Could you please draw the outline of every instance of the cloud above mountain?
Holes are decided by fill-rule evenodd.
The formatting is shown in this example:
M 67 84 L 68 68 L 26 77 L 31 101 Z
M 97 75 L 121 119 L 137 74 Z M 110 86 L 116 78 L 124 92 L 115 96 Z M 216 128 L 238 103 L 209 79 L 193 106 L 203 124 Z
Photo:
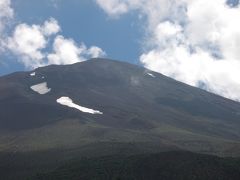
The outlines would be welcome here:
M 60 35 L 58 35 L 55 39 L 53 45 L 53 53 L 47 55 L 48 63 L 51 64 L 70 64 L 83 61 L 90 58 L 93 58 L 105 56 L 105 52 L 100 48 L 95 46 L 93 46 L 89 48 L 88 49 L 84 43 L 82 43 L 79 45 L 72 39 L 67 39 Z
M 9 0 L 1 0 L 0 3 L 0 13 L 1 11 L 0 16 L 0 32 L 2 32 L 8 20 L 12 18 L 14 14 L 14 12 L 12 8 L 10 7 L 11 1 Z
M 8 24 L 9 19 L 13 19 L 14 11 L 11 7 L 11 0 L 0 0 L 0 33 L 5 35 L 0 36 L 0 46 L 3 52 L 11 53 L 16 56 L 19 62 L 23 64 L 26 68 L 30 69 L 48 65 L 53 64 L 70 64 L 83 61 L 95 57 L 101 57 L 106 55 L 104 51 L 100 48 L 96 46 L 92 46 L 88 48 L 82 41 L 80 45 L 72 39 L 64 37 L 61 33 L 61 28 L 57 20 L 51 17 L 47 20 L 41 24 L 30 24 L 24 23 L 18 24 L 14 27 L 11 27 L 11 31 L 6 31 L 5 28 Z
M 9 37 L 7 39 L 6 45 L 8 49 L 16 55 L 17 55 L 19 59 L 26 67 L 31 67 L 29 68 L 42 66 L 46 63 L 44 61 L 45 55 L 42 51 L 42 49 L 45 49 L 48 44 L 48 42 L 47 38 L 59 32 L 60 28 L 56 20 L 52 18 L 51 18 L 42 25 L 36 25 L 20 24 L 15 27 L 13 34 Z
M 4 41 L 3 42 L 4 35 L 4 31 L 6 27 L 9 22 L 13 17 L 14 16 L 14 12 L 10 5 L 11 4 L 10 0 L 0 0 L 0 52 L 3 51 Z
M 240 9 L 238 0 L 216 0 L 212 1 L 204 0 L 157 0 L 153 1 L 145 0 L 96 0 L 96 2 L 109 16 L 114 18 L 133 11 L 137 12 L 140 16 L 145 18 L 139 18 L 145 31 L 142 44 L 144 51 L 140 58 L 141 63 L 146 67 L 191 85 L 199 87 L 235 100 L 240 100 L 240 50 Z

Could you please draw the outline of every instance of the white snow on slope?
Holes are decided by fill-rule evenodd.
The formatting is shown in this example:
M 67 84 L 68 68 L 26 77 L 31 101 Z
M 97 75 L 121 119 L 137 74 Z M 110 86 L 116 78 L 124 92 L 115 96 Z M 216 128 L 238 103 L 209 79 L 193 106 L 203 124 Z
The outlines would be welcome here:
M 35 76 L 37 74 L 34 72 L 29 75 L 31 76 Z
M 155 76 L 151 73 L 147 73 L 148 75 L 155 78 Z
M 57 103 L 61 104 L 62 105 L 77 109 L 80 111 L 87 113 L 94 114 L 103 114 L 103 113 L 97 110 L 90 109 L 76 104 L 74 103 L 73 103 L 72 99 L 71 99 L 68 97 L 62 97 L 58 99 L 57 98 Z
M 51 89 L 47 87 L 47 83 L 46 82 L 42 82 L 44 83 L 37 84 L 33 86 L 31 86 L 31 89 L 36 92 L 42 95 L 45 94 L 46 94 L 51 91 Z

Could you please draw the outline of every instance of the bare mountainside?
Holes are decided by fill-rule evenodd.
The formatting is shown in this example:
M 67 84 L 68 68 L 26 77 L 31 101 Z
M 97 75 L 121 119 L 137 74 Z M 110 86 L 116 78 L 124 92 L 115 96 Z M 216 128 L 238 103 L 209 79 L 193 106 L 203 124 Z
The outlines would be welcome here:
M 240 156 L 240 103 L 221 97 L 176 81 L 163 75 L 138 66 L 126 63 L 104 59 L 92 59 L 87 61 L 71 65 L 59 66 L 53 65 L 37 69 L 31 72 L 17 72 L 0 78 L 0 152 L 5 153 L 19 153 L 48 151 L 61 149 L 66 151 L 70 149 L 84 151 L 91 155 L 98 153 L 107 155 L 117 153 L 121 148 L 121 152 L 159 152 L 178 149 L 201 153 L 213 154 L 223 156 Z

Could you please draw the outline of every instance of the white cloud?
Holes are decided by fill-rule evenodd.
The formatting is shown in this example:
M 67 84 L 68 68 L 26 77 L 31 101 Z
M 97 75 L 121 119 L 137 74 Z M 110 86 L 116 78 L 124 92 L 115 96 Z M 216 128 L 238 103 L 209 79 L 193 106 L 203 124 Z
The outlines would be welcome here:
M 106 53 L 100 48 L 96 46 L 94 46 L 90 47 L 89 49 L 87 49 L 86 53 L 89 57 L 94 58 L 106 56 Z
M 46 48 L 48 43 L 48 39 L 47 38 L 51 35 L 58 33 L 60 29 L 56 20 L 52 18 L 51 19 L 45 22 L 44 25 L 36 25 L 20 24 L 16 26 L 14 31 L 12 37 L 9 37 L 7 41 L 7 46 L 9 50 L 10 50 L 19 57 L 19 59 L 26 67 L 31 68 L 37 67 L 45 65 L 46 62 L 44 62 L 45 54 L 41 51 Z
M 109 15 L 118 16 L 118 15 L 123 14 L 127 12 L 129 7 L 128 2 L 129 1 L 113 0 L 96 0 L 97 3 L 101 6 L 103 10 L 107 12 Z
M 53 47 L 54 53 L 48 55 L 49 63 L 52 64 L 70 64 L 85 60 L 79 55 L 87 48 L 83 45 L 82 45 L 78 47 L 72 39 L 66 39 L 62 36 L 57 36 L 54 42 Z
M 156 25 L 160 19 L 162 20 L 168 18 L 168 17 L 171 12 L 171 16 L 173 16 L 177 18 L 181 18 L 177 16 L 182 9 L 181 6 L 181 2 L 185 0 L 174 1 L 176 0 L 95 0 L 98 5 L 109 15 L 113 17 L 115 17 L 127 13 L 132 10 L 138 10 L 138 12 L 144 15 L 148 15 L 149 24 L 153 25 L 154 24 Z M 176 9 L 176 4 L 178 7 L 178 9 Z
M 13 36 L 8 38 L 7 46 L 12 52 L 19 56 L 19 59 L 23 62 L 25 66 L 29 67 L 36 66 L 40 66 L 44 57 L 44 55 L 41 51 L 41 49 L 45 48 L 47 43 L 47 42 L 44 36 L 40 30 L 39 26 L 34 25 L 30 26 L 26 24 L 21 24 L 16 27 L 14 31 Z
M 14 31 L 11 37 L 8 37 L 6 45 L 8 49 L 13 53 L 18 56 L 19 61 L 24 64 L 28 68 L 34 68 L 48 65 L 53 64 L 70 64 L 83 61 L 89 58 L 105 56 L 105 52 L 99 47 L 93 46 L 88 49 L 83 42 L 80 46 L 72 39 L 67 39 L 60 35 L 56 35 L 60 32 L 61 28 L 58 23 L 54 18 L 50 18 L 50 19 L 44 22 L 43 25 L 36 25 L 20 24 L 16 26 Z M 53 44 L 54 45 L 50 44 L 49 38 L 54 38 Z M 53 52 L 49 52 L 48 47 L 52 47 L 53 45 Z
M 140 60 L 146 67 L 159 72 L 176 79 L 194 86 L 199 86 L 199 84 L 204 84 L 205 89 L 235 100 L 240 100 L 240 50 L 240 6 L 231 7 L 226 4 L 226 0 L 216 0 L 212 1 L 204 0 L 157 0 L 153 1 L 145 0 L 119 0 L 114 3 L 110 3 L 106 0 L 97 0 L 97 2 L 104 11 L 111 16 L 115 16 L 135 10 L 142 16 L 146 16 L 147 22 L 142 23 L 146 33 L 146 37 L 144 38 L 143 47 L 146 51 L 141 55 Z M 125 11 L 120 11 L 112 12 L 111 9 L 117 9 L 123 5 L 120 4 L 125 4 Z
M 77 45 L 72 39 L 66 39 L 62 36 L 58 35 L 60 36 L 57 36 L 54 42 L 53 47 L 54 52 L 53 53 L 48 55 L 49 64 L 70 64 L 83 61 L 89 58 L 97 57 L 106 55 L 105 54 L 104 51 L 103 52 L 100 48 L 93 46 L 95 47 L 90 47 L 89 49 L 82 43 L 81 45 Z
M 11 0 L 0 0 L 0 53 L 5 51 L 10 52 L 17 57 L 18 61 L 23 64 L 26 68 L 30 69 L 51 64 L 69 64 L 83 61 L 89 58 L 104 56 L 106 55 L 104 51 L 99 47 L 95 46 L 88 48 L 82 42 L 80 46 L 72 39 L 67 39 L 59 34 L 61 30 L 61 28 L 56 19 L 50 18 L 41 24 L 33 24 L 31 25 L 24 23 L 16 25 L 13 29 L 13 31 L 10 36 L 9 31 L 4 31 L 8 23 L 9 19 L 13 18 L 14 11 L 11 7 Z M 51 3 L 56 5 L 59 0 L 52 0 Z M 53 52 L 49 52 L 52 46 Z M 53 38 L 53 45 L 52 43 Z
M 0 0 L 0 32 L 1 34 L 4 29 L 5 25 L 5 24 L 7 21 L 13 17 L 14 13 L 13 9 L 11 7 L 11 1 L 9 0 Z
M 4 42 L 5 37 L 5 33 L 4 31 L 10 20 L 12 19 L 14 15 L 14 11 L 11 7 L 11 1 L 9 0 L 0 0 L 0 52 L 3 52 L 4 50 L 5 40 Z
M 46 20 L 42 28 L 42 33 L 43 31 L 44 35 L 49 36 L 55 34 L 57 34 L 61 29 L 58 23 L 54 18 L 50 18 L 47 22 Z

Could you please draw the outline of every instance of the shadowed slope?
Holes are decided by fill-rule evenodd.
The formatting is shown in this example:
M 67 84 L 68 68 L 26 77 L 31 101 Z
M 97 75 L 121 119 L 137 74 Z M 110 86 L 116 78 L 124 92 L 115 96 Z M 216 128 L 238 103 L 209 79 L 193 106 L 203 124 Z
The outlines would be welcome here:
M 111 156 L 98 158 L 75 160 L 64 165 L 51 172 L 40 174 L 31 179 L 46 180 L 62 180 L 66 179 L 77 180 L 79 179 L 90 180 L 94 179 L 99 180 L 103 180 L 107 179 L 112 180 L 158 180 L 226 180 L 236 180 L 240 179 L 240 160 L 227 158 L 224 159 L 212 156 L 189 153 L 190 152 L 165 152 L 167 153 L 136 155 L 138 156 Z

